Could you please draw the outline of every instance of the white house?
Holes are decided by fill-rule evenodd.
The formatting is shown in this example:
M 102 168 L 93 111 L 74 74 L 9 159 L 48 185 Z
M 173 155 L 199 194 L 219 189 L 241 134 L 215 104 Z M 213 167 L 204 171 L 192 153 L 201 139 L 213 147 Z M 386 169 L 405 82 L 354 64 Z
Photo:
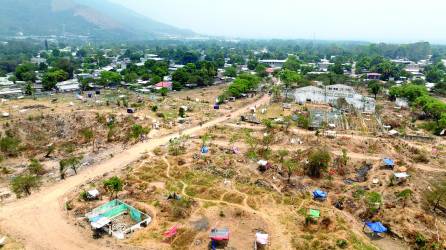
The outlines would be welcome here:
M 346 101 L 348 103 L 357 109 L 366 112 L 375 112 L 375 101 L 373 98 L 365 97 L 359 94 L 351 87 L 346 85 L 341 84 L 337 84 L 333 85 L 322 87 L 309 86 L 296 89 L 294 95 L 295 101 L 302 104 L 306 102 L 318 103 L 327 104 L 335 104 L 339 98 L 344 98 Z

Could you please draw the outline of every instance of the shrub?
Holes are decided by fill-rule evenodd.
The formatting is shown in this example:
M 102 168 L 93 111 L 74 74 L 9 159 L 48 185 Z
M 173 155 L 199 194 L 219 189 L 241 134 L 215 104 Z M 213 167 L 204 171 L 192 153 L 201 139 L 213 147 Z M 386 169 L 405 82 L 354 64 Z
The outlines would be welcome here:
M 28 166 L 28 170 L 31 174 L 36 175 L 41 175 L 45 174 L 45 170 L 43 166 L 39 161 L 35 159 L 31 159 L 30 162 L 30 164 Z
M 336 241 L 336 245 L 340 248 L 343 249 L 347 248 L 348 244 L 349 243 L 345 240 L 343 239 L 339 239 Z
M 1 138 L 0 141 L 0 150 L 4 153 L 10 156 L 17 156 L 18 153 L 20 149 L 19 147 L 21 142 L 20 141 L 19 139 L 12 136 L 7 135 L 7 136 Z

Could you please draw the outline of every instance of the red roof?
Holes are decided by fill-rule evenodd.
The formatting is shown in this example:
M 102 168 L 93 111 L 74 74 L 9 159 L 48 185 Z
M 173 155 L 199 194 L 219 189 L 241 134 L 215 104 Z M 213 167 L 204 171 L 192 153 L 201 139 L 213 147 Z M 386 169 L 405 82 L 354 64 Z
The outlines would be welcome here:
M 268 73 L 273 73 L 274 71 L 274 69 L 272 68 L 267 68 L 266 71 Z
M 171 88 L 172 86 L 172 82 L 160 82 L 156 84 L 155 87 L 162 88 Z

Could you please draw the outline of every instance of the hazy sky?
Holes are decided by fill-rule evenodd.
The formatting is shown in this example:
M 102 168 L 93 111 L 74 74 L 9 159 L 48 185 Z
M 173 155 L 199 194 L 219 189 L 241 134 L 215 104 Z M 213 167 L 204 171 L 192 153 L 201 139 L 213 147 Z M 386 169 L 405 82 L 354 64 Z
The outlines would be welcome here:
M 128 7 L 142 14 L 152 18 L 178 27 L 190 29 L 201 34 L 248 38 L 287 38 L 357 40 L 379 42 L 407 42 L 428 41 L 436 43 L 446 43 L 446 1 L 438 0 L 425 0 L 421 1 L 409 0 L 249 0 L 112 0 Z

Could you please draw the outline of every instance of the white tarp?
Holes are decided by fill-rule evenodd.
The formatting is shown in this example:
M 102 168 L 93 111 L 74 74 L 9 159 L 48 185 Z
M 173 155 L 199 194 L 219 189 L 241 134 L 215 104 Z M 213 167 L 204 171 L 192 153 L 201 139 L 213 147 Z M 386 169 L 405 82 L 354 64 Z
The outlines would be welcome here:
M 404 173 L 394 173 L 394 176 L 397 178 L 406 178 L 410 176 L 411 175 L 406 174 L 408 173 L 402 172 Z
M 262 245 L 264 245 L 268 244 L 268 236 L 269 238 L 268 234 L 261 233 L 257 232 L 256 235 L 256 242 Z

